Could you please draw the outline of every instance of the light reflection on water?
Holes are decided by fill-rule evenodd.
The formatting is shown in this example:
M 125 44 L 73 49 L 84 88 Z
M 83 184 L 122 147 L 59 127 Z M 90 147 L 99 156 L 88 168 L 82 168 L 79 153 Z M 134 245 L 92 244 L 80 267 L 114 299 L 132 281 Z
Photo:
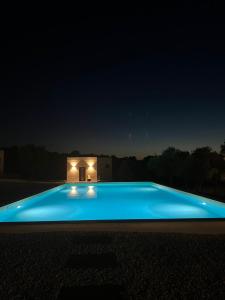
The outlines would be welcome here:
M 80 197 L 85 198 L 83 197 L 90 198 L 94 198 L 98 195 L 97 194 L 95 186 L 80 187 L 72 186 L 71 189 L 67 190 L 68 196 L 71 198 L 76 198 Z

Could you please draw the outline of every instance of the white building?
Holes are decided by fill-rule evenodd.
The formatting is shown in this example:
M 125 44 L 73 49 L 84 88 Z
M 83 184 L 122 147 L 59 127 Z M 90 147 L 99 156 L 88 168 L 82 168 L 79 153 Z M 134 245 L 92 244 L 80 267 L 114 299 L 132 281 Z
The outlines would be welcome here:
M 112 179 L 112 159 L 109 157 L 93 157 L 81 156 L 79 157 L 68 157 L 67 160 L 67 182 L 90 182 L 107 181 L 111 181 Z

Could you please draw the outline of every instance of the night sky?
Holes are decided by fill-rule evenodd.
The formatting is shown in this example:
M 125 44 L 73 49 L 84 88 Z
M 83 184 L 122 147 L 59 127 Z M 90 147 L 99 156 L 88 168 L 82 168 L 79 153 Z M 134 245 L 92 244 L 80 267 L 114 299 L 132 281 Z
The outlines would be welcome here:
M 20 145 L 30 143 L 46 146 L 50 150 L 63 152 L 77 149 L 83 153 L 114 154 L 119 156 L 132 155 L 139 157 L 160 152 L 170 145 L 181 149 L 192 150 L 197 147 L 208 145 L 217 150 L 225 138 L 225 14 L 223 9 L 207 2 L 197 8 L 188 5 L 181 7 L 164 9 L 156 8 L 150 10 L 149 16 L 80 16 L 66 22 L 52 22 L 46 23 L 35 21 L 24 24 L 10 21 L 4 25 L 1 41 L 3 49 L 1 69 L 3 76 L 3 84 L 1 88 L 0 126 L 1 146 Z

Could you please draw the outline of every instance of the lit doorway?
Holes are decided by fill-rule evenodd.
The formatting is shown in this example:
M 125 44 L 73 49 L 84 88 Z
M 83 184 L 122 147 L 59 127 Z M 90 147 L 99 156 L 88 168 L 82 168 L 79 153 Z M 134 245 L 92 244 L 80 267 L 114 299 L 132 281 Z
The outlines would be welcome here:
M 86 168 L 84 167 L 79 167 L 79 181 L 86 181 Z

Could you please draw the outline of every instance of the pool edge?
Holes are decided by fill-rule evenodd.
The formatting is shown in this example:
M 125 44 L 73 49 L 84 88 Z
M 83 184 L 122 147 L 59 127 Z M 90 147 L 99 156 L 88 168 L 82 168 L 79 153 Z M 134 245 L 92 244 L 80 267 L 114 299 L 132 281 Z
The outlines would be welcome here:
M 151 220 L 145 221 L 141 220 L 123 221 L 100 221 L 66 222 L 51 222 L 11 223 L 0 223 L 0 234 L 12 234 L 35 233 L 39 233 L 44 232 L 48 233 L 53 232 L 119 232 L 141 232 L 164 233 L 173 233 L 196 234 L 225 234 L 225 219 L 199 219 L 195 220 L 191 219 L 187 219 L 183 220 Z

